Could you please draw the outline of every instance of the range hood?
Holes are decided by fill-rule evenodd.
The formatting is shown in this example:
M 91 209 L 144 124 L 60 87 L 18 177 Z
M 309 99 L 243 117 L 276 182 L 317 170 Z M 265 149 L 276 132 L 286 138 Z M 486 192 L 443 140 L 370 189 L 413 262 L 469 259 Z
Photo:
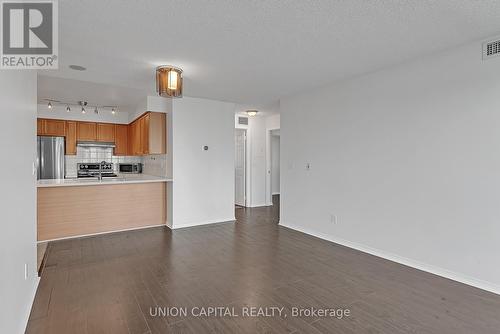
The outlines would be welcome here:
M 78 141 L 77 144 L 77 146 L 84 147 L 94 147 L 111 148 L 115 148 L 115 143 L 111 142 L 106 142 L 88 141 Z

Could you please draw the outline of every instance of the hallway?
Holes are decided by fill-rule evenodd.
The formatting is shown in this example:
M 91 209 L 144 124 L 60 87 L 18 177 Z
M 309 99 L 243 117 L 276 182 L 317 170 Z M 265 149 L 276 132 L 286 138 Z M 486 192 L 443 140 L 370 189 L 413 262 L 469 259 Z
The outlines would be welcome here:
M 277 225 L 279 208 L 279 203 L 271 207 L 236 209 L 237 222 L 182 229 L 172 231 L 167 228 L 153 228 L 49 243 L 48 256 L 28 326 L 27 333 L 254 333 L 455 333 L 497 333 L 500 323 L 500 297 L 496 295 L 309 236 Z M 233 307 L 240 311 L 244 306 L 271 307 L 285 307 L 283 316 L 238 317 L 178 316 L 152 317 L 149 309 L 157 306 L 184 307 L 189 309 L 212 306 Z M 343 318 L 325 317 L 292 316 L 292 307 L 349 309 L 350 315 Z

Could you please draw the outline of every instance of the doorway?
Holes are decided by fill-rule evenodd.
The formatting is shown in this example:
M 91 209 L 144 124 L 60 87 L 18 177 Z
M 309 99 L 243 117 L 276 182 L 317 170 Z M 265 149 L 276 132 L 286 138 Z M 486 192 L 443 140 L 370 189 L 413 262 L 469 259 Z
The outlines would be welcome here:
M 237 206 L 246 207 L 246 129 L 235 129 L 235 205 Z

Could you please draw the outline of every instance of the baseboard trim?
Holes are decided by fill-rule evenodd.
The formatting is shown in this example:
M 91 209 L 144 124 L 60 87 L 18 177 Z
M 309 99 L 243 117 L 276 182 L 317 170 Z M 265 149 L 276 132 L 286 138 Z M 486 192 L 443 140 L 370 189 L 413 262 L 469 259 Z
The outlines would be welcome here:
M 124 229 L 109 231 L 95 233 L 79 235 L 66 237 L 52 239 L 44 240 L 40 240 L 36 242 L 38 243 L 44 243 L 54 241 L 72 239 L 79 238 L 88 237 L 106 234 L 122 232 L 129 231 L 145 229 L 163 226 L 169 227 L 168 225 L 164 224 L 161 224 L 157 225 L 151 225 L 139 227 Z
M 174 227 L 173 225 L 172 230 L 176 230 L 181 229 L 193 227 L 198 227 L 210 225 L 219 224 L 229 223 L 233 223 L 237 220 L 233 217 L 229 219 L 225 219 L 210 221 L 206 221 L 191 223 L 176 225 L 174 222 Z
M 26 332 L 31 312 L 33 306 L 40 280 L 40 277 L 38 277 L 38 273 L 37 272 L 33 273 L 36 275 L 34 287 L 31 298 L 31 302 L 30 302 L 25 315 L 24 329 L 23 333 Z
M 271 203 L 270 205 L 266 203 L 260 203 L 258 204 L 253 204 L 250 206 L 248 207 L 253 208 L 268 206 L 272 205 Z
M 288 225 L 280 221 L 279 225 L 303 233 L 344 246 L 366 253 L 407 266 L 449 279 L 461 283 L 490 292 L 500 295 L 500 286 L 490 282 L 478 279 L 442 268 L 404 257 L 372 247 L 339 238 L 334 237 L 308 229 L 306 229 L 293 225 Z

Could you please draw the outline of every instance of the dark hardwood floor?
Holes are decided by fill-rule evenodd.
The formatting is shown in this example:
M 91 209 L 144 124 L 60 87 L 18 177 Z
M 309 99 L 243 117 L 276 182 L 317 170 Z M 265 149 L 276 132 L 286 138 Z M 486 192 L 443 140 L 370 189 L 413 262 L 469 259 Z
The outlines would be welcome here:
M 278 205 L 271 207 L 236 210 L 237 222 L 203 226 L 172 231 L 167 228 L 153 228 L 50 243 L 46 262 L 26 333 L 235 333 L 500 333 L 500 296 L 318 239 L 277 225 Z M 245 306 L 270 307 L 286 307 L 281 316 L 261 317 L 210 317 L 178 316 L 152 317 L 149 308 L 174 306 L 186 308 L 216 306 L 234 307 L 237 313 Z M 312 308 L 348 308 L 351 314 L 346 318 L 292 316 L 292 307 Z

